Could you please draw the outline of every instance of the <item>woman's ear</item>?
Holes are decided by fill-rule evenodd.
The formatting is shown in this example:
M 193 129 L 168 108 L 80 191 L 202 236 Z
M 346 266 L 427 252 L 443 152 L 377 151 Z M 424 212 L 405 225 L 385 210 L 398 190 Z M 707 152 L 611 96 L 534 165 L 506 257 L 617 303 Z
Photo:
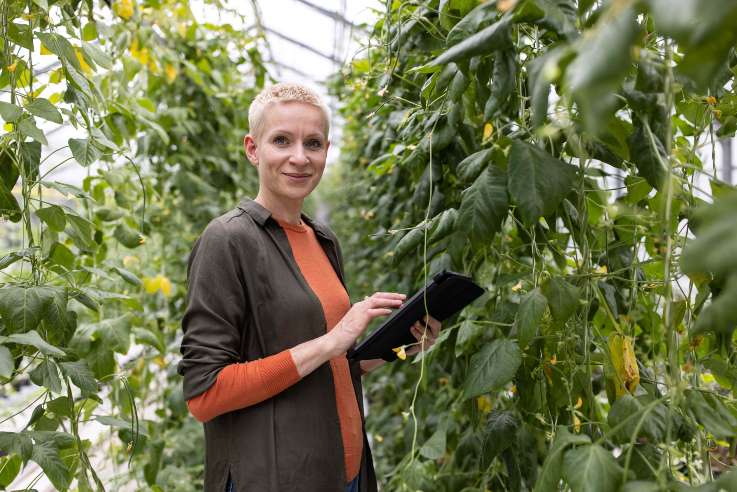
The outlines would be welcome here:
M 249 133 L 244 136 L 244 141 L 243 141 L 245 153 L 248 159 L 254 166 L 258 166 L 258 158 L 256 152 L 257 145 L 255 140 L 253 136 Z

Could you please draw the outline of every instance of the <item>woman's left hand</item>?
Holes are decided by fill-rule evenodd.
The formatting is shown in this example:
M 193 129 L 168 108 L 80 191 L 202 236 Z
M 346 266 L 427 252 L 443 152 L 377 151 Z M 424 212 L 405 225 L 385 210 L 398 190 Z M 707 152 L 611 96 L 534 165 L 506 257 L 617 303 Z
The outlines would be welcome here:
M 413 355 L 423 350 L 429 349 L 435 342 L 438 336 L 442 326 L 441 322 L 430 316 L 425 316 L 421 321 L 417 321 L 411 328 L 412 333 L 419 342 L 408 347 L 406 351 L 406 355 Z M 423 333 L 425 334 L 424 339 L 424 344 L 422 343 Z

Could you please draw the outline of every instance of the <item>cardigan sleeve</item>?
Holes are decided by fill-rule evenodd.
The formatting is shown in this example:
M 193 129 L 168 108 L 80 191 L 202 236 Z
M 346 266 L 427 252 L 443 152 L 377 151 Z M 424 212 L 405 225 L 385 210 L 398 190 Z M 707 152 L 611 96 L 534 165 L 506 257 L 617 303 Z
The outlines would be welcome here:
M 187 306 L 182 320 L 183 336 L 180 348 L 182 358 L 177 369 L 183 377 L 184 398 L 188 400 L 204 392 L 214 384 L 221 370 L 228 365 L 239 362 L 240 332 L 247 319 L 247 298 L 237 255 L 225 226 L 217 218 L 209 224 L 195 243 L 188 262 L 187 284 Z

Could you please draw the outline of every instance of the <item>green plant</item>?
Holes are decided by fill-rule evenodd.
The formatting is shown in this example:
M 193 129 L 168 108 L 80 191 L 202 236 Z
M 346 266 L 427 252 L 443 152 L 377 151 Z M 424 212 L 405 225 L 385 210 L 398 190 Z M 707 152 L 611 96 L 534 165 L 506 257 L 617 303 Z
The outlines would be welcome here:
M 355 59 L 333 83 L 346 119 L 342 164 L 336 180 L 344 189 L 334 200 L 334 221 L 344 244 L 354 296 L 377 290 L 413 291 L 431 273 L 445 268 L 472 273 L 488 293 L 447 324 L 432 352 L 411 362 L 397 362 L 369 377 L 367 393 L 377 467 L 389 490 L 475 491 L 480 490 L 674 490 L 734 488 L 735 474 L 726 474 L 722 458 L 733 460 L 737 439 L 734 391 L 735 266 L 728 252 L 735 242 L 729 198 L 710 212 L 698 212 L 706 197 L 733 194 L 733 187 L 718 180 L 703 151 L 717 138 L 734 136 L 737 108 L 734 84 L 737 1 L 718 2 L 706 12 L 697 0 L 583 1 L 566 0 L 444 1 L 388 2 L 364 57 Z

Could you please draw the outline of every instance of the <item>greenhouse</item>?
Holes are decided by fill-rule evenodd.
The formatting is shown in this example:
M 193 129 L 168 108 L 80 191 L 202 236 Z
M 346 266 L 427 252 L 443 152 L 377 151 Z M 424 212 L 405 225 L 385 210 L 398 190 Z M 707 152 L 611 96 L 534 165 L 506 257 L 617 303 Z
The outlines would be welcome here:
M 737 150 L 737 0 L 197 0 L 0 0 L 0 470 L 0 491 L 403 492 L 714 492 L 737 491 Z

